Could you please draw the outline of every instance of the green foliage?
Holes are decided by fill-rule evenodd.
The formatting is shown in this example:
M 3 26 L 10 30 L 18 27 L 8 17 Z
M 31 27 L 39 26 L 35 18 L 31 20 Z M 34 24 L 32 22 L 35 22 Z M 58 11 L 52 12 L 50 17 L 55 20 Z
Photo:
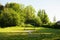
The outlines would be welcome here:
M 41 19 L 38 17 L 37 16 L 34 20 L 35 24 L 35 26 L 39 26 L 38 27 L 42 25 Z
M 37 14 L 40 18 L 42 17 L 42 13 L 40 9 Z
M 0 4 L 0 14 L 4 8 L 4 6 Z
M 22 4 L 14 3 L 8 3 L 4 6 L 7 8 L 11 8 L 16 11 L 18 12 L 22 12 L 22 10 L 24 6 Z
M 44 16 L 45 24 L 51 23 L 50 22 L 50 21 L 48 16 L 45 12 Z
M 49 23 L 49 19 L 47 14 L 46 14 L 45 10 L 42 10 L 42 19 L 41 19 L 43 24 L 45 24 Z
M 35 17 L 35 9 L 30 5 L 28 6 L 26 6 L 24 10 L 25 16 L 27 21 L 29 18 L 29 20 Z
M 27 20 L 26 22 L 27 24 L 31 24 L 31 25 L 40 27 L 42 24 L 42 23 L 39 17 L 36 17 L 30 20 Z
M 20 24 L 20 18 L 18 17 L 20 17 L 18 13 L 17 15 L 17 11 L 16 13 L 13 9 L 9 8 L 4 8 L 4 11 L 3 9 L 0 15 L 0 26 L 15 26 Z
M 24 5 L 23 4 L 13 3 L 8 3 L 4 6 L 7 8 L 11 8 L 15 11 L 20 15 L 20 19 L 19 17 L 21 23 L 25 22 L 25 18 L 23 13 L 24 9 L 23 11 L 24 7 Z
M 38 12 L 38 16 L 39 16 L 43 24 L 48 24 L 50 22 L 48 16 L 45 11 L 46 10 L 41 10 L 43 11 L 39 10 Z
M 35 15 L 36 12 L 34 7 L 30 5 L 29 5 L 25 7 L 24 5 L 16 3 L 7 3 L 5 6 L 1 5 L 0 6 L 0 26 L 14 26 L 18 25 L 22 26 L 26 26 L 26 23 L 28 27 L 29 26 L 31 25 L 36 27 L 37 25 L 38 27 L 44 24 L 49 24 L 50 21 L 49 20 L 48 16 L 45 11 L 46 10 L 39 10 L 38 12 L 38 16 Z M 28 26 L 28 24 L 29 24 L 29 25 Z
M 40 26 L 41 22 L 41 20 L 37 17 L 35 15 L 35 9 L 30 5 L 26 7 L 25 7 L 24 11 L 26 20 L 25 23 L 30 24 L 36 26 Z
M 4 9 L 4 6 L 0 4 L 0 10 Z

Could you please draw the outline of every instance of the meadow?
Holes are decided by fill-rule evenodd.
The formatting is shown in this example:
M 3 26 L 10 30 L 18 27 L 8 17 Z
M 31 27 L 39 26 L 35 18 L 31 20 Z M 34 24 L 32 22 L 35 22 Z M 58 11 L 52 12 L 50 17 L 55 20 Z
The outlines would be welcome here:
M 35 10 L 35 9 L 32 4 L 31 6 L 30 4 L 25 6 L 24 4 L 8 2 L 9 3 L 4 4 L 6 5 L 0 4 L 0 40 L 60 40 L 60 21 L 57 21 L 56 23 L 56 19 L 55 15 L 53 18 L 53 22 L 51 22 L 49 17 L 46 11 L 44 10 L 46 9 L 41 9 Z M 51 10 L 52 10 L 52 9 L 51 8 Z M 58 28 L 58 29 L 57 30 L 57 28 Z
M 38 27 L 25 27 L 27 28 L 23 27 L 19 27 L 15 26 L 17 27 L 10 27 L 4 28 L 0 28 L 0 40 L 60 40 L 60 29 L 54 29 L 50 28 Z

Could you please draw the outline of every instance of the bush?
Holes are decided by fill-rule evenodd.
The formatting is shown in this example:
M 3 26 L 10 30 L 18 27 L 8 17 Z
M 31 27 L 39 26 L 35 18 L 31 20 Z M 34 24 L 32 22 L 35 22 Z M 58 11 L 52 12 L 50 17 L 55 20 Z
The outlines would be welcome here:
M 12 9 L 10 8 L 3 8 L 5 9 L 1 11 L 3 12 L 0 14 L 0 26 L 4 27 L 5 26 L 15 26 L 20 24 L 20 20 L 19 16 L 20 18 L 19 14 Z

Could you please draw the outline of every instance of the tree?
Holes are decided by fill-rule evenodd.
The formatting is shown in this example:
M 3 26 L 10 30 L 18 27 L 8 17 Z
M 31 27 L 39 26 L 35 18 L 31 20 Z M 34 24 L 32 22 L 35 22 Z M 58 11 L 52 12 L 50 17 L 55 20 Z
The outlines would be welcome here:
M 35 9 L 30 5 L 28 6 L 26 6 L 24 10 L 26 20 L 25 23 L 30 24 L 34 26 L 40 26 L 41 25 L 41 21 L 38 16 L 37 18 L 35 15 L 36 10 L 35 12 Z
M 36 27 L 40 27 L 42 24 L 41 19 L 38 17 L 36 17 L 34 18 L 26 21 L 28 22 L 25 23 L 30 24 Z
M 24 11 L 26 22 L 24 22 L 27 23 L 32 23 L 31 20 L 32 22 L 32 20 L 35 16 L 35 10 L 30 4 L 28 7 L 27 5 L 24 9 Z M 26 21 L 30 21 L 31 22 L 28 22 Z
M 4 11 L 3 9 L 0 15 L 0 26 L 5 27 L 9 26 L 13 26 L 20 25 L 20 18 L 18 17 L 20 17 L 18 13 L 17 15 L 17 11 L 16 13 L 13 9 L 9 8 L 4 8 Z
M 43 24 L 48 24 L 50 22 L 49 19 L 49 18 L 46 12 L 44 11 L 46 10 L 42 10 L 42 20 Z
M 4 6 L 7 8 L 11 8 L 16 11 L 18 12 L 22 12 L 22 10 L 24 7 L 24 5 L 16 3 L 8 3 Z
M 54 16 L 53 21 L 55 24 L 56 20 L 56 17 Z
M 45 11 L 46 10 L 41 10 L 43 11 L 39 10 L 38 12 L 38 16 L 39 16 L 43 24 L 48 24 L 50 22 L 47 14 Z
M 40 27 L 42 24 L 41 19 L 38 17 L 34 18 L 34 20 L 35 26 Z
M 41 19 L 41 15 L 42 13 L 40 9 L 37 14 Z
M 4 6 L 0 4 L 0 10 L 3 10 L 4 8 Z
M 48 24 L 50 22 L 49 19 L 49 18 L 46 12 L 44 11 L 46 10 L 42 10 L 43 14 L 43 19 L 42 19 L 44 24 Z
M 29 20 L 35 17 L 35 9 L 30 5 L 28 6 L 26 6 L 24 10 L 25 16 L 28 21 L 29 18 Z
M 25 22 L 24 13 L 23 14 L 24 5 L 23 4 L 13 3 L 8 3 L 4 6 L 7 8 L 11 8 L 19 14 L 20 16 L 21 23 Z
M 0 14 L 1 12 L 4 8 L 4 6 L 0 4 Z

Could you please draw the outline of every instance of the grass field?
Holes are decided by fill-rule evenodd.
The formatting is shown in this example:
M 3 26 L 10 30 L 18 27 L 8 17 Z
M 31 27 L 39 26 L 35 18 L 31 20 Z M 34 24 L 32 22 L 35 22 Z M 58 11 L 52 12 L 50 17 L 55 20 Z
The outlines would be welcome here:
M 26 27 L 28 28 L 24 27 L 9 27 L 5 28 L 0 28 L 0 40 L 60 40 L 60 29 L 54 29 L 50 28 L 38 27 L 34 27 L 36 28 L 32 27 Z

